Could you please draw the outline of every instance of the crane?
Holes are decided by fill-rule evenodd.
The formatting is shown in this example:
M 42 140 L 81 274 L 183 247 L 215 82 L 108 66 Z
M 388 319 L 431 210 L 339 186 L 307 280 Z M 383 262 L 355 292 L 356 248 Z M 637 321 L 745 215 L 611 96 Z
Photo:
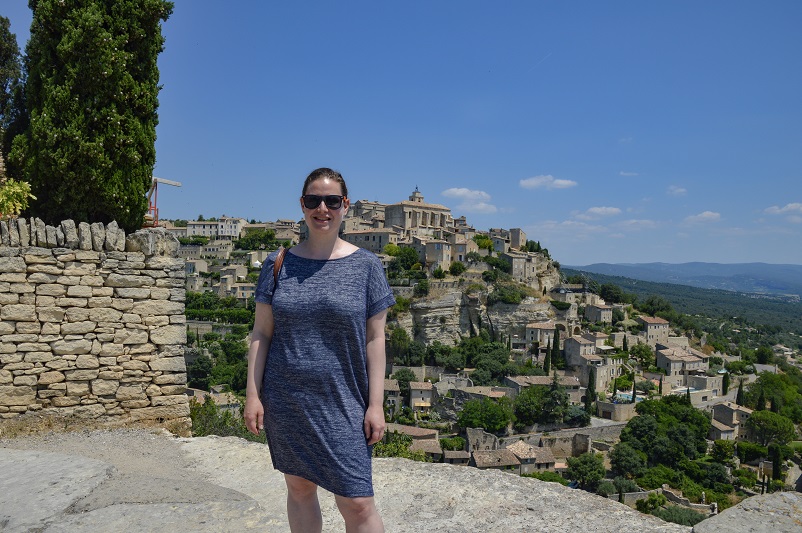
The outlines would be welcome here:
M 157 227 L 159 221 L 157 204 L 158 188 L 159 183 L 178 187 L 182 186 L 180 182 L 160 178 L 153 176 L 151 187 L 146 195 L 148 201 L 149 207 L 144 217 L 143 227 Z

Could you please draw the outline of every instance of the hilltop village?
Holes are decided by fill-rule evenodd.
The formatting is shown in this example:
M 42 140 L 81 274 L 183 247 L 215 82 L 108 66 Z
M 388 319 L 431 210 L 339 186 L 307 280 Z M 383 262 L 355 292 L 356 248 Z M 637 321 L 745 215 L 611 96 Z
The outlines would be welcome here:
M 600 454 L 609 469 L 609 455 L 641 400 L 674 396 L 710 413 L 702 441 L 743 441 L 755 438 L 747 422 L 754 411 L 736 402 L 736 383 L 731 384 L 722 364 L 735 359 L 692 341 L 663 318 L 642 314 L 628 304 L 607 302 L 584 284 L 562 280 L 558 263 L 520 228 L 475 230 L 464 217 L 454 218 L 449 208 L 426 202 L 417 187 L 408 199 L 391 205 L 362 200 L 354 202 L 341 228 L 342 239 L 378 254 L 399 303 L 388 314 L 388 363 L 385 393 L 389 433 L 403 436 L 407 452 L 416 458 L 526 474 L 566 473 L 575 457 Z M 264 245 L 241 250 L 236 245 L 255 235 L 269 235 L 274 244 L 292 245 L 305 239 L 304 221 L 279 220 L 265 223 L 225 216 L 211 220 L 182 221 L 165 227 L 183 243 L 178 253 L 186 259 L 186 290 L 211 293 L 247 304 L 253 295 L 259 267 L 274 246 Z M 494 429 L 465 419 L 466 407 L 489 406 L 501 404 L 518 414 L 518 423 L 504 422 Z M 551 396 L 558 398 L 554 406 L 543 400 L 537 408 L 548 415 L 528 419 L 517 411 L 524 398 Z M 692 502 L 667 486 L 656 489 L 670 500 L 709 514 L 711 506 L 697 495 Z M 188 316 L 188 328 L 198 339 L 215 327 Z M 216 386 L 211 396 L 223 406 L 236 406 L 234 397 Z M 626 503 L 647 499 L 652 492 L 632 487 Z M 187 362 L 190 368 L 200 352 L 188 349 Z M 762 459 L 751 458 L 756 479 Z M 467 428 L 460 438 L 453 431 L 457 426 Z M 740 387 L 756 378 L 754 374 L 742 379 Z M 488 363 L 491 351 L 496 353 L 496 363 Z

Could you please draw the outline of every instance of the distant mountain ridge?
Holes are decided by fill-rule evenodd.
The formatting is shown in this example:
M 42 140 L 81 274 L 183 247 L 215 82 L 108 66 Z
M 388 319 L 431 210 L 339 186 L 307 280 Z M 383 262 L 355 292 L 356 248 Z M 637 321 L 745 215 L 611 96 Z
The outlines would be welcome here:
M 802 265 L 755 263 L 722 264 L 717 263 L 692 262 L 679 264 L 659 263 L 625 263 L 619 264 L 599 263 L 582 266 L 564 266 L 571 269 L 600 274 L 623 277 L 660 283 L 670 283 L 710 289 L 716 289 L 748 293 L 774 295 L 796 295 L 802 298 Z

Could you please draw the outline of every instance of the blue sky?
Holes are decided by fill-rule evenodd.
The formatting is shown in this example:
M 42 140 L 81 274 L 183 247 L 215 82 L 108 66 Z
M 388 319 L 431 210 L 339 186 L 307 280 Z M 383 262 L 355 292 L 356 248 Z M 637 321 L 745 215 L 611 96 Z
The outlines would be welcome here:
M 596 262 L 762 262 L 802 264 L 802 52 L 802 1 L 553 2 L 527 1 L 292 2 L 176 0 L 174 12 L 163 28 L 167 46 L 159 61 L 163 88 L 160 98 L 156 176 L 183 182 L 182 188 L 163 187 L 158 191 L 161 218 L 190 218 L 226 215 L 265 220 L 302 217 L 297 202 L 303 178 L 314 168 L 327 165 L 343 172 L 353 198 L 393 203 L 407 198 L 417 185 L 427 201 L 445 205 L 479 229 L 521 227 L 563 264 L 581 265 Z M 21 47 L 27 40 L 31 16 L 26 0 L 3 0 L 0 14 L 9 17 Z

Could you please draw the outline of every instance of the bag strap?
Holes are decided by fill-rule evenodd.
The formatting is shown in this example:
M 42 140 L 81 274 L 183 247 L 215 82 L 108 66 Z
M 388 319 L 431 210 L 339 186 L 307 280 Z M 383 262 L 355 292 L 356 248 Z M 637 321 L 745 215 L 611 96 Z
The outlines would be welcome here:
M 273 271 L 274 281 L 274 291 L 278 284 L 278 279 L 279 273 L 283 263 L 286 253 L 287 249 L 283 247 L 280 247 L 278 255 L 274 263 Z

